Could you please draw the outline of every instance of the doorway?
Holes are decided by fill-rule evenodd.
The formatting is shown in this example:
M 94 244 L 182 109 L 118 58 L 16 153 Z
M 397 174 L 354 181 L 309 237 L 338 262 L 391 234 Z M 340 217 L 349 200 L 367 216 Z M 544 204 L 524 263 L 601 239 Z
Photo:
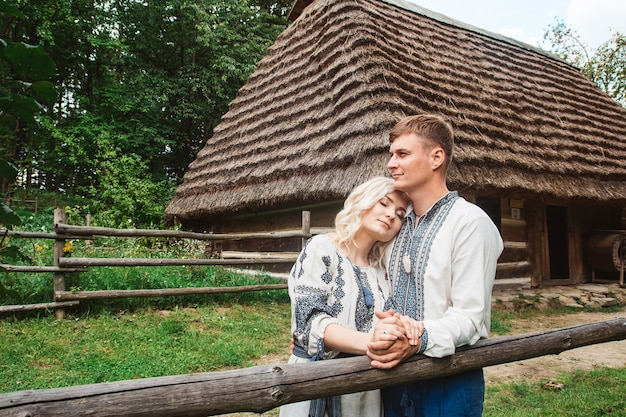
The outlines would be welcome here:
M 499 230 L 502 231 L 501 199 L 497 198 L 477 197 L 476 200 L 476 205 L 483 209 L 486 213 L 491 219 Z
M 561 206 L 548 206 L 546 208 L 546 217 L 548 241 L 549 271 L 549 275 L 550 279 L 570 279 L 569 256 L 568 212 L 567 207 Z

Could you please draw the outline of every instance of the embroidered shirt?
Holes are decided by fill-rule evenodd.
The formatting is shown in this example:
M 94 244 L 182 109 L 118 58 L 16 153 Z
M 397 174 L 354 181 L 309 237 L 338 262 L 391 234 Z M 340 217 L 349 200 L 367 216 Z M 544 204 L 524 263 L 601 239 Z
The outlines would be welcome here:
M 412 211 L 407 216 L 400 231 L 386 257 L 390 280 L 392 285 L 392 300 L 397 311 L 423 321 L 428 334 L 428 343 L 424 355 L 442 357 L 454 353 L 456 347 L 475 343 L 478 339 L 489 337 L 491 295 L 498 258 L 503 250 L 503 243 L 499 231 L 483 210 L 458 196 L 458 192 L 451 192 L 434 204 L 419 220 Z M 406 266 L 404 261 L 405 255 L 409 256 L 410 261 Z

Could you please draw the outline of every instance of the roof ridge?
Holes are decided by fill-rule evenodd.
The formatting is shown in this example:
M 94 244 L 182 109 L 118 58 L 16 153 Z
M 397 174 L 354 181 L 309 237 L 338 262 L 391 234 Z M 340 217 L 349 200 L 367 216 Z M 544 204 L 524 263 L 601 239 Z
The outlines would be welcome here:
M 497 40 L 509 43 L 528 50 L 538 53 L 566 64 L 572 67 L 572 65 L 557 55 L 543 49 L 494 32 L 480 28 L 423 7 L 411 2 L 400 0 L 379 0 L 387 3 L 441 22 L 452 26 L 490 37 Z

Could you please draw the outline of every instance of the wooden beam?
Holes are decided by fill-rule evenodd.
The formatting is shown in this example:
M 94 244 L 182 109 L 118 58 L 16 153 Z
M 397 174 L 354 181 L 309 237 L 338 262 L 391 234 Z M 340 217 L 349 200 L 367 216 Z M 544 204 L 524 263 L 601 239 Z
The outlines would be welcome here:
M 56 233 L 36 232 L 16 231 L 4 229 L 0 229 L 0 235 L 13 236 L 23 238 L 51 239 L 86 239 L 85 235 L 73 235 L 63 234 L 62 236 Z
M 0 313 L 18 312 L 40 310 L 49 310 L 74 306 L 78 305 L 80 301 L 68 301 L 66 302 L 61 302 L 41 303 L 37 304 L 17 305 L 0 306 Z
M 55 232 L 60 235 L 67 234 L 88 236 L 92 238 L 96 236 L 137 237 L 161 237 L 184 238 L 203 240 L 234 240 L 257 239 L 270 239 L 299 237 L 303 238 L 310 237 L 309 233 L 306 235 L 299 231 L 268 232 L 250 233 L 239 233 L 221 234 L 207 233 L 189 232 L 174 230 L 133 229 L 119 229 L 99 227 L 78 226 L 63 224 L 55 224 Z
M 23 266 L 4 264 L 0 264 L 0 268 L 5 270 L 8 272 L 26 272 L 35 273 L 64 272 L 85 272 L 88 270 L 85 268 L 61 268 L 50 266 Z
M 169 417 L 197 417 L 247 411 L 261 413 L 288 403 L 329 396 L 387 387 L 406 382 L 456 374 L 474 369 L 546 355 L 593 344 L 626 339 L 626 318 L 612 320 L 531 334 L 482 340 L 470 347 L 459 348 L 454 355 L 443 358 L 434 358 L 418 355 L 391 370 L 372 369 L 369 359 L 364 356 L 296 364 L 267 365 L 235 370 L 151 378 L 42 390 L 32 390 L 0 394 L 0 415 L 7 417 L 39 416 L 58 417 L 71 415 L 97 417 L 128 417 L 132 416 Z
M 298 257 L 266 257 L 242 259 L 186 259 L 164 258 L 80 258 L 76 257 L 59 259 L 59 266 L 62 268 L 108 266 L 174 266 L 197 265 L 250 265 L 265 264 L 294 263 Z
M 55 300 L 59 301 L 74 300 L 101 299 L 107 299 L 128 298 L 132 297 L 139 298 L 204 294 L 229 293 L 247 292 L 252 291 L 279 290 L 288 288 L 287 284 L 268 284 L 264 285 L 254 285 L 230 287 L 212 287 L 180 288 L 158 289 L 130 290 L 108 290 L 86 291 L 59 291 L 55 292 Z

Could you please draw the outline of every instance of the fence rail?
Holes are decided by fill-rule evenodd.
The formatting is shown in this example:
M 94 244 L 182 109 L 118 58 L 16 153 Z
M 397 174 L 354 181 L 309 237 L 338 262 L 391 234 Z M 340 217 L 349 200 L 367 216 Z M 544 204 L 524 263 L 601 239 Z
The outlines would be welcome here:
M 38 198 L 32 199 L 17 199 L 8 197 L 5 203 L 7 206 L 15 208 L 19 207 L 22 208 L 28 208 L 37 213 L 39 208 Z
M 80 236 L 84 239 L 88 238 L 92 240 L 94 236 L 125 237 L 159 237 L 184 238 L 200 240 L 236 240 L 259 239 L 280 239 L 296 237 L 305 238 L 310 237 L 310 229 L 299 231 L 282 231 L 270 232 L 220 234 L 191 232 L 172 230 L 130 229 L 119 229 L 99 227 L 81 226 L 69 225 L 61 223 L 55 223 L 55 232 L 61 236 L 67 235 Z
M 176 296 L 184 295 L 286 289 L 286 284 L 227 287 L 178 288 L 166 289 L 126 290 L 67 291 L 65 281 L 65 273 L 85 272 L 91 267 L 144 266 L 186 266 L 201 265 L 224 266 L 291 264 L 296 261 L 297 253 L 256 253 L 239 252 L 229 257 L 198 259 L 148 258 L 113 258 L 63 257 L 63 248 L 67 240 L 79 239 L 92 241 L 96 236 L 130 238 L 135 237 L 188 239 L 206 241 L 235 241 L 255 239 L 277 239 L 300 238 L 304 241 L 312 236 L 310 224 L 310 213 L 306 211 L 302 213 L 302 230 L 225 234 L 203 233 L 171 230 L 133 229 L 117 229 L 100 227 L 67 225 L 63 209 L 54 209 L 54 233 L 20 232 L 0 230 L 0 235 L 4 235 L 25 238 L 49 239 L 54 240 L 54 266 L 23 266 L 0 264 L 0 268 L 10 272 L 53 273 L 54 300 L 49 303 L 1 306 L 0 313 L 15 312 L 42 309 L 55 309 L 56 318 L 64 318 L 64 308 L 78 304 L 80 300 L 112 298 Z
M 469 370 L 533 358 L 593 344 L 626 339 L 626 318 L 617 319 L 530 334 L 482 340 L 470 347 L 459 348 L 454 355 L 443 358 L 431 358 L 419 354 L 390 370 L 373 369 L 367 356 L 294 364 L 266 365 L 236 370 L 140 379 L 52 389 L 23 391 L 0 395 L 0 415 L 8 417 L 37 416 L 56 417 L 67 416 L 70 409 L 72 415 L 88 415 L 92 417 L 121 417 L 140 416 L 163 417 L 196 417 L 247 411 L 261 413 L 285 404 L 305 400 L 387 387 L 406 382 L 461 373 Z

